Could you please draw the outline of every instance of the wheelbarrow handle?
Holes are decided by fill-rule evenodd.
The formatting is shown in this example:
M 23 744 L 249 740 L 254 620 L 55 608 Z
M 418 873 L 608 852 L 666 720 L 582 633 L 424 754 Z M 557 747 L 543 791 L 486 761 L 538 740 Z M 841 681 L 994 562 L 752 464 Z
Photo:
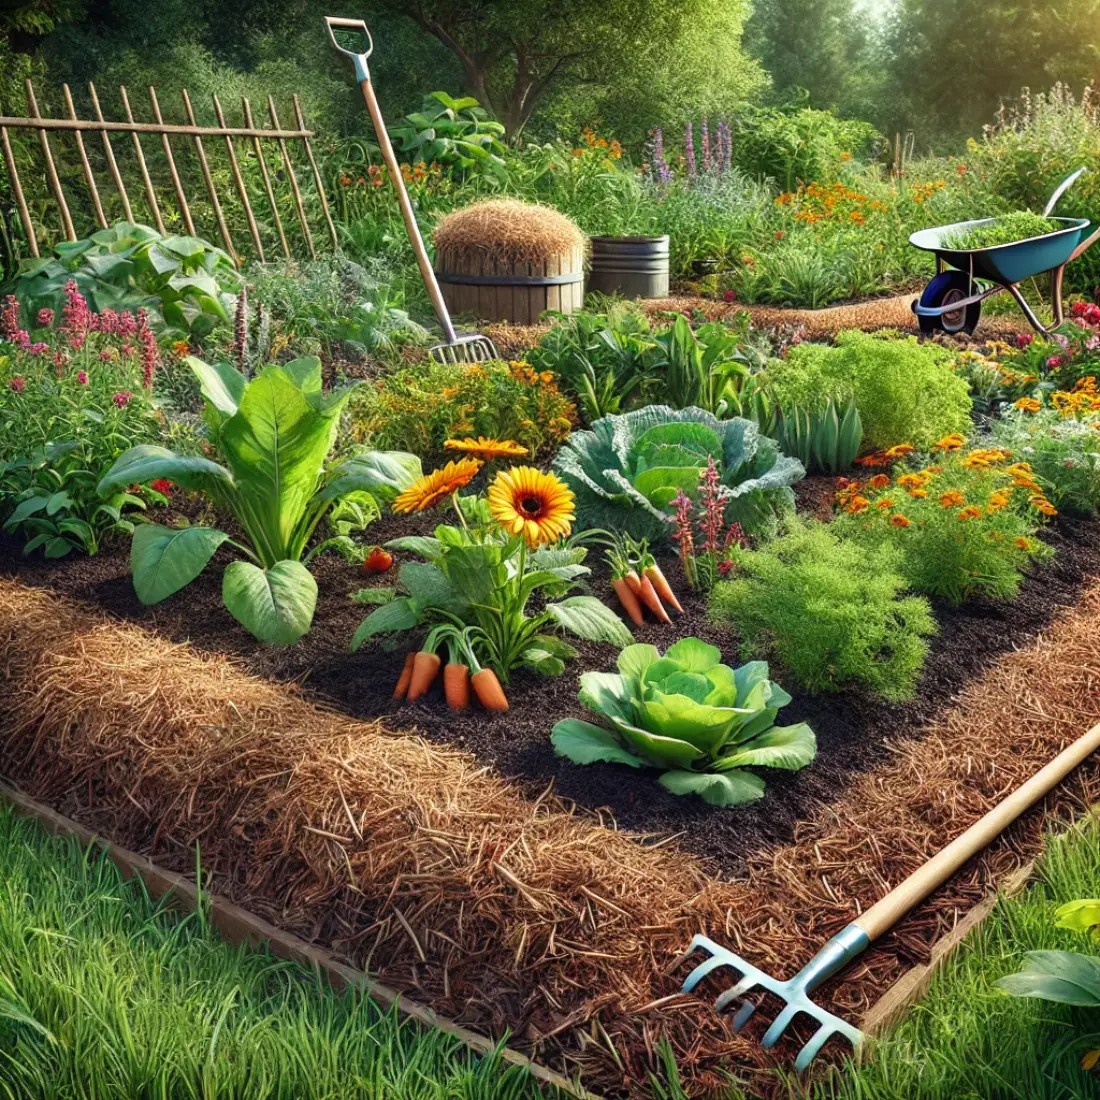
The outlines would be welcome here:
M 1071 185 L 1083 174 L 1088 170 L 1083 166 L 1077 170 L 1060 183 L 1051 196 L 1043 210 L 1043 217 L 1050 217 L 1058 202 Z

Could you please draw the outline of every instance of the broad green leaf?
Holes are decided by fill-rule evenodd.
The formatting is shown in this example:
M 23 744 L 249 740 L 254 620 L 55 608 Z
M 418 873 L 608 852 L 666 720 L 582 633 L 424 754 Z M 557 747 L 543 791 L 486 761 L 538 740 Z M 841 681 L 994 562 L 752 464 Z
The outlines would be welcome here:
M 461 610 L 466 606 L 466 602 L 461 594 L 437 565 L 429 563 L 410 562 L 401 566 L 399 573 L 400 583 L 419 606 Z
M 617 718 L 629 724 L 634 718 L 624 678 L 618 674 L 588 671 L 581 675 L 580 680 L 579 701 L 598 715 L 611 718 Z
M 643 766 L 644 762 L 623 748 L 618 739 L 613 733 L 597 725 L 573 718 L 566 718 L 556 723 L 551 735 L 551 742 L 557 754 L 581 765 L 597 762 L 622 763 L 635 768 Z
M 255 637 L 262 642 L 275 645 L 295 644 L 310 628 L 316 604 L 317 585 L 309 570 L 297 560 L 282 560 L 265 570 L 249 562 L 235 561 L 227 567 L 223 576 L 223 600 L 230 613 Z
M 384 546 L 388 549 L 415 553 L 431 561 L 439 557 L 442 550 L 442 543 L 438 539 L 427 536 L 404 536 L 386 542 Z
M 673 737 L 662 736 L 617 718 L 614 714 L 609 714 L 612 723 L 629 747 L 633 747 L 647 761 L 658 767 L 688 768 L 706 755 L 702 750 L 683 740 Z
M 670 506 L 673 500 L 681 490 L 689 496 L 695 493 L 699 478 L 699 470 L 693 467 L 653 467 L 637 473 L 632 482 L 635 489 L 653 503 L 656 507 L 664 509 Z
M 35 496 L 21 502 L 4 524 L 5 528 L 13 528 L 29 517 L 45 509 L 50 498 L 45 496 Z
M 360 624 L 349 646 L 349 651 L 355 653 L 365 641 L 376 635 L 413 629 L 421 621 L 417 606 L 411 599 L 400 598 L 378 607 Z
M 206 401 L 219 415 L 218 425 L 236 413 L 247 384 L 245 378 L 236 367 L 228 363 L 222 362 L 215 365 L 209 365 L 195 357 L 187 357 L 185 361 L 199 381 L 201 394 Z
M 250 382 L 242 395 L 237 413 L 223 423 L 218 445 L 239 487 L 241 497 L 240 518 L 265 561 L 298 556 L 293 537 L 313 496 L 336 431 L 342 406 L 336 403 L 318 412 L 298 376 L 280 366 L 269 366 Z M 317 381 L 320 386 L 320 369 L 317 365 Z
M 1054 914 L 1057 919 L 1057 926 L 1080 932 L 1088 932 L 1100 925 L 1100 899 L 1079 899 L 1067 903 L 1056 909 Z
M 385 605 L 396 599 L 396 590 L 388 587 L 376 587 L 374 588 L 363 588 L 358 590 L 349 597 L 353 602 L 364 605 Z
M 73 503 L 73 499 L 67 491 L 60 490 L 50 496 L 46 506 L 46 512 L 48 516 L 55 516 L 60 509 L 70 507 Z
M 666 695 L 679 695 L 701 705 L 713 691 L 713 686 L 706 676 L 695 672 L 677 671 L 662 681 L 659 690 Z
M 1018 973 L 998 979 L 994 984 L 1005 992 L 1018 997 L 1029 997 L 1083 1007 L 1100 1007 L 1100 958 L 1075 952 L 1055 950 L 1029 951 L 1025 957 L 1025 968 Z
M 666 650 L 665 657 L 678 663 L 684 671 L 703 673 L 721 661 L 721 651 L 716 647 L 693 637 L 689 637 L 676 642 Z
M 733 708 L 715 707 L 700 703 L 681 694 L 665 694 L 651 685 L 648 689 L 638 720 L 648 729 L 661 735 L 686 742 L 709 754 L 717 752 L 734 726 L 742 720 L 743 713 Z
M 319 493 L 319 500 L 334 500 L 351 492 L 366 490 L 385 502 L 391 500 L 421 476 L 422 468 L 419 457 L 403 452 L 369 452 L 345 461 L 332 471 Z
M 800 723 L 792 726 L 772 728 L 751 741 L 740 743 L 736 751 L 728 756 L 723 756 L 715 766 L 723 770 L 747 766 L 765 766 L 790 770 L 799 770 L 812 762 L 816 755 L 817 747 L 815 735 L 806 723 Z
M 144 605 L 156 604 L 183 588 L 200 574 L 221 544 L 228 539 L 228 534 L 218 530 L 202 527 L 190 527 L 175 529 L 153 524 L 143 524 L 135 530 L 131 545 L 131 564 L 135 593 Z
M 632 636 L 615 613 L 598 599 L 590 596 L 575 596 L 557 603 L 547 605 L 546 612 L 559 626 L 587 641 L 604 642 L 622 647 L 630 644 L 633 640 Z
M 660 784 L 672 793 L 678 795 L 695 794 L 709 804 L 726 807 L 739 805 L 760 799 L 764 796 L 765 784 L 751 773 L 737 772 L 724 774 L 700 773 L 682 770 L 666 771 L 659 779 Z
M 97 490 L 99 497 L 106 497 L 114 490 L 136 484 L 141 485 L 160 478 L 168 479 L 180 487 L 189 490 L 206 490 L 217 483 L 230 487 L 233 483 L 232 474 L 222 466 L 201 456 L 185 456 L 156 445 L 141 445 L 131 449 L 120 456 L 99 483 Z
M 560 675 L 565 669 L 564 661 L 547 650 L 537 646 L 532 646 L 522 651 L 520 657 L 523 665 L 539 675 L 546 676 Z
M 621 651 L 617 659 L 617 667 L 624 676 L 632 676 L 640 679 L 644 678 L 650 666 L 660 659 L 659 651 L 654 646 L 646 644 L 634 644 L 626 647 Z

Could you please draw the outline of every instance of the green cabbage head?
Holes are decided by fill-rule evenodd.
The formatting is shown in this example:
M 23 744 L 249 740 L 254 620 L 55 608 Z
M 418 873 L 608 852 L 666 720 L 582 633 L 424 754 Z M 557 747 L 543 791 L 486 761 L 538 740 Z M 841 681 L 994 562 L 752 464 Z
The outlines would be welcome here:
M 576 495 L 577 529 L 594 527 L 621 531 L 656 544 L 671 537 L 673 502 L 680 490 L 693 499 L 710 457 L 714 457 L 726 502 L 726 522 L 739 522 L 748 533 L 769 534 L 775 528 L 777 516 L 793 509 L 794 497 L 790 486 L 806 474 L 801 462 L 780 453 L 776 442 L 761 435 L 756 425 L 743 417 L 722 420 L 699 408 L 676 409 L 653 404 L 621 415 L 610 415 L 595 422 L 591 431 L 574 432 L 560 451 L 553 465 Z
M 764 797 L 765 782 L 743 768 L 753 765 L 798 770 L 810 763 L 816 755 L 816 737 L 806 723 L 783 727 L 773 725 L 779 708 L 790 702 L 790 696 L 768 678 L 768 664 L 758 660 L 735 669 L 720 662 L 720 650 L 695 638 L 684 639 L 670 647 L 662 657 L 653 645 L 637 644 L 623 648 L 618 659 L 619 674 L 588 672 L 581 676 L 580 701 L 611 723 L 611 729 L 578 719 L 563 719 L 556 724 L 550 738 L 557 753 L 581 765 L 599 761 L 665 769 L 659 782 L 674 794 L 696 794 L 713 805 L 732 806 Z

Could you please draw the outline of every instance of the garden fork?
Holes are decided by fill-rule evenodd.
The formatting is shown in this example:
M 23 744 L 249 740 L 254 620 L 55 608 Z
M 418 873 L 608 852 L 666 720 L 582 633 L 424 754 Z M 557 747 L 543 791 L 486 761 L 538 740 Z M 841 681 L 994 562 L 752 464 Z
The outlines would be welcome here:
M 1100 725 L 1096 725 L 1067 747 L 1049 763 L 829 941 L 793 978 L 785 981 L 774 978 L 703 935 L 695 936 L 684 958 L 700 948 L 712 956 L 694 968 L 683 984 L 684 993 L 693 990 L 707 975 L 726 966 L 742 975 L 738 983 L 718 997 L 714 1006 L 719 1012 L 740 1001 L 732 1022 L 735 1031 L 742 1028 L 758 1006 L 745 996 L 758 988 L 787 1002 L 762 1039 L 764 1048 L 774 1047 L 796 1016 L 804 1014 L 820 1024 L 796 1057 L 795 1070 L 804 1071 L 833 1034 L 842 1036 L 858 1047 L 865 1037 L 862 1031 L 817 1005 L 809 996 L 815 988 L 845 967 L 912 908 L 997 837 L 1012 822 L 1047 793 L 1100 746 Z
M 429 258 L 371 81 L 367 61 L 373 50 L 373 43 L 365 21 L 327 16 L 325 22 L 331 42 L 338 51 L 351 58 L 376 134 L 387 172 L 396 191 L 403 219 L 424 283 L 445 336 L 445 342 L 430 348 L 430 356 L 440 363 L 477 363 L 500 358 L 490 338 L 478 333 L 457 334 Z

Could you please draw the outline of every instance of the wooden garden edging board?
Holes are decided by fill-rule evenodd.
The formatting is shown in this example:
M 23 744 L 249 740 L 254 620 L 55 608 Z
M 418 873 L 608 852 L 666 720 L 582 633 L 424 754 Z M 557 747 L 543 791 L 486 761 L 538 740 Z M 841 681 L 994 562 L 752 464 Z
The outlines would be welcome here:
M 103 849 L 125 878 L 139 878 L 154 899 L 167 896 L 176 908 L 190 913 L 198 909 L 201 899 L 206 902 L 212 924 L 230 944 L 265 945 L 275 955 L 321 973 L 335 991 L 355 987 L 385 1008 L 395 1007 L 403 1016 L 454 1037 L 479 1056 L 498 1053 L 503 1061 L 526 1070 L 541 1083 L 557 1088 L 581 1100 L 600 1100 L 595 1094 L 528 1057 L 463 1026 L 339 961 L 335 956 L 271 924 L 220 895 L 201 890 L 190 879 L 160 867 L 143 856 L 116 845 L 100 835 L 31 798 L 0 780 L 0 795 L 19 815 L 35 820 L 51 835 L 73 838 L 85 847 L 96 845 Z

